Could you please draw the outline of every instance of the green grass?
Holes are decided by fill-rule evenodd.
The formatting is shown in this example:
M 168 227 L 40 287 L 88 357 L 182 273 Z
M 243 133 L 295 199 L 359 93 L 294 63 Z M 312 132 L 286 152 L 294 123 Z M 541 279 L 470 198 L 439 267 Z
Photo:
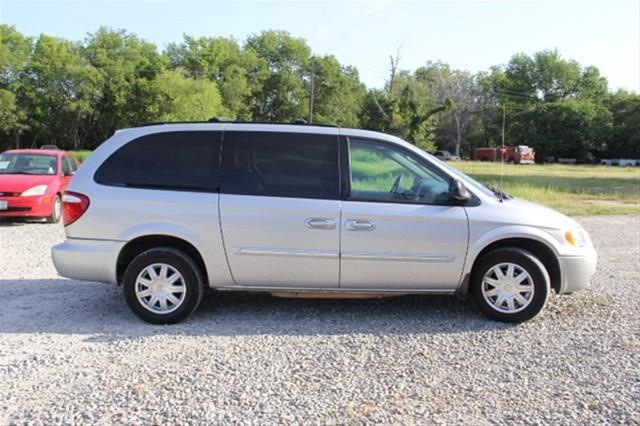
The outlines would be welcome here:
M 79 161 L 84 162 L 86 158 L 88 158 L 92 151 L 88 150 L 76 150 L 71 152 L 78 158 Z
M 389 191 L 398 175 L 402 173 L 404 169 L 397 163 L 388 158 L 377 155 L 371 152 L 357 149 L 353 151 L 351 157 L 352 176 L 353 180 L 352 185 L 352 190 L 357 191 Z
M 479 181 L 497 186 L 514 196 L 536 202 L 550 207 L 569 215 L 640 214 L 640 168 L 584 165 L 520 165 L 480 162 L 451 162 L 450 164 Z

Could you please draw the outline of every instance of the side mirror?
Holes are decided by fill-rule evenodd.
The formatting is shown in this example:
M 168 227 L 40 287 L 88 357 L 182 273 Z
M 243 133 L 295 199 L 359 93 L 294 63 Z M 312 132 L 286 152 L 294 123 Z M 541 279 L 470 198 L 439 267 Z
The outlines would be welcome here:
M 461 181 L 455 180 L 451 182 L 449 189 L 449 195 L 451 199 L 456 201 L 456 203 L 461 204 L 466 202 L 471 199 L 471 194 Z
M 67 171 L 63 173 L 63 176 L 67 177 L 70 176 L 74 176 L 75 174 L 75 172 L 73 171 Z

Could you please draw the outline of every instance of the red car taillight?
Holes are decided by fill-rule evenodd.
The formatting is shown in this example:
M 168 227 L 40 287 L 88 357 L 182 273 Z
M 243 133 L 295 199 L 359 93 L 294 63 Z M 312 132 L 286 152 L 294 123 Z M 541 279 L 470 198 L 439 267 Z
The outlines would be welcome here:
M 89 206 L 90 202 L 89 198 L 85 195 L 75 192 L 65 191 L 62 198 L 63 210 L 63 220 L 64 226 L 68 226 L 80 218 L 85 212 Z

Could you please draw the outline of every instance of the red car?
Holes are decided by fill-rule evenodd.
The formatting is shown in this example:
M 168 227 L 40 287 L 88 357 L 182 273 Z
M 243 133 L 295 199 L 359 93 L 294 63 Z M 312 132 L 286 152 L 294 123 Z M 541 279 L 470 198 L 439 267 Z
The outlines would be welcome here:
M 62 208 L 61 198 L 64 191 L 78 167 L 79 163 L 73 154 L 61 150 L 37 149 L 8 150 L 0 154 L 0 218 L 8 217 L 15 218 L 43 218 L 52 223 L 56 223 L 60 220 Z

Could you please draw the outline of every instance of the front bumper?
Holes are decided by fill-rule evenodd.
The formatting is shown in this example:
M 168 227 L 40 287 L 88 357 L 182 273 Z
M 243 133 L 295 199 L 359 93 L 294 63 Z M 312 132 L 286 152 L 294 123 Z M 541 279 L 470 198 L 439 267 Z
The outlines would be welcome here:
M 52 247 L 52 258 L 55 268 L 61 276 L 74 279 L 90 281 L 96 281 L 117 284 L 116 269 L 117 259 L 120 252 L 127 242 L 121 241 L 77 239 L 67 239 L 62 243 Z
M 1 200 L 7 201 L 7 210 L 0 210 L 0 217 L 46 217 L 51 216 L 55 198 L 55 194 L 53 195 L 34 196 L 22 197 L 0 197 Z
M 589 287 L 591 278 L 596 271 L 597 259 L 597 253 L 594 251 L 584 256 L 559 256 L 558 258 L 561 274 L 561 284 L 559 294 L 571 293 Z

